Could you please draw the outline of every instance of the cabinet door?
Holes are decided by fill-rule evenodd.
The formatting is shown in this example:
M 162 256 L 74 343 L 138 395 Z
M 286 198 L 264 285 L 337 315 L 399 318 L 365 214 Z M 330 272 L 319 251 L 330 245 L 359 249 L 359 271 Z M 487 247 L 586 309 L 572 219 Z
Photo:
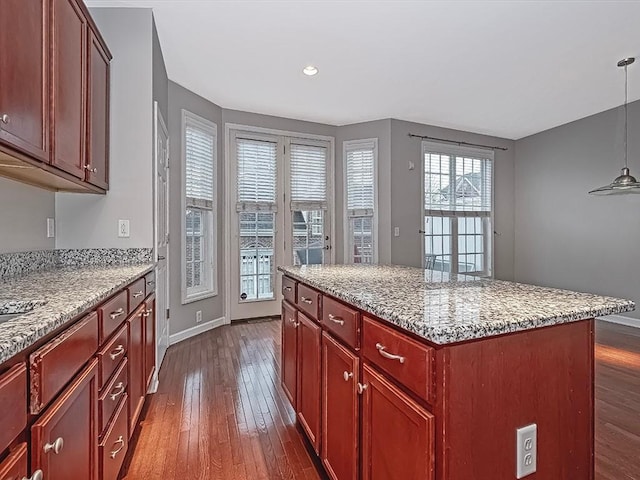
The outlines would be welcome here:
M 129 337 L 128 357 L 129 379 L 129 439 L 133 433 L 143 405 L 145 392 L 144 363 L 144 322 L 145 304 L 141 304 L 134 312 L 127 321 Z
M 8 457 L 0 463 L 0 480 L 24 480 L 27 475 L 27 471 L 28 467 L 27 462 L 27 443 L 22 443 L 12 449 Z
M 61 480 L 80 479 L 95 480 L 97 476 L 97 441 L 98 437 L 97 426 L 97 360 L 93 359 L 90 363 L 59 396 L 31 428 L 31 471 L 42 469 L 45 480 Z
M 107 190 L 109 179 L 109 81 L 110 74 L 109 67 L 110 60 L 99 41 L 93 33 L 89 30 L 89 55 L 87 80 L 88 80 L 87 144 L 86 173 L 85 180 L 94 185 Z
M 85 179 L 85 152 L 86 50 L 87 24 L 82 11 L 76 0 L 52 0 L 51 34 L 52 38 L 52 133 L 53 147 L 51 164 L 81 179 Z
M 145 393 L 149 388 L 154 374 L 156 361 L 155 357 L 156 353 L 156 334 L 155 295 L 151 295 L 145 302 L 144 329 L 144 343 L 145 347 L 144 352 L 144 370 L 145 374 L 144 378 L 146 382 L 145 385 Z
M 283 302 L 282 307 L 282 332 L 281 373 L 281 382 L 283 389 L 294 409 L 296 409 L 296 394 L 297 372 L 297 327 L 296 312 L 294 308 L 287 303 Z
M 297 396 L 297 417 L 300 422 L 317 454 L 320 450 L 321 399 L 320 395 L 321 377 L 321 328 L 301 312 L 298 312 L 298 349 L 297 353 L 298 363 Z
M 362 382 L 366 387 L 363 394 L 362 429 L 362 464 L 363 480 L 384 480 L 395 478 L 406 480 L 432 480 L 434 476 L 434 417 L 422 407 L 391 384 L 367 365 L 364 365 Z
M 322 462 L 330 478 L 334 480 L 356 480 L 358 476 L 358 426 L 359 422 L 357 384 L 359 380 L 359 359 L 325 332 L 322 337 L 322 389 L 323 393 L 322 404 Z
M 47 21 L 48 2 L 44 0 L 0 0 L 0 93 L 0 141 L 26 154 L 43 161 L 48 161 L 48 117 L 49 113 L 48 94 L 48 65 L 49 43 Z

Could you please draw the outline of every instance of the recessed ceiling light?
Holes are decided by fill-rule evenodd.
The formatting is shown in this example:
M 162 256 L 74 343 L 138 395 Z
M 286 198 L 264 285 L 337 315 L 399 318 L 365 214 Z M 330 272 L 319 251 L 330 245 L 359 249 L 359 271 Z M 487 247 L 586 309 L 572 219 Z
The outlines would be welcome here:
M 308 65 L 303 69 L 303 73 L 308 76 L 313 76 L 317 74 L 318 72 L 318 68 L 312 65 Z

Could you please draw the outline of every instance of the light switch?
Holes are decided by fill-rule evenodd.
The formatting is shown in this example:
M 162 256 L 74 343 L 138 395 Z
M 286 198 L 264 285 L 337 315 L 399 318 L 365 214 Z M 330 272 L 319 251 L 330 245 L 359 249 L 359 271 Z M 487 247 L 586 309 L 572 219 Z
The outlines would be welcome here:
M 119 220 L 118 221 L 118 237 L 123 238 L 129 238 L 130 236 L 130 222 L 128 219 L 122 220 L 123 219 Z
M 414 170 L 415 168 L 415 163 L 413 161 L 409 161 L 408 164 L 408 169 L 410 170 Z

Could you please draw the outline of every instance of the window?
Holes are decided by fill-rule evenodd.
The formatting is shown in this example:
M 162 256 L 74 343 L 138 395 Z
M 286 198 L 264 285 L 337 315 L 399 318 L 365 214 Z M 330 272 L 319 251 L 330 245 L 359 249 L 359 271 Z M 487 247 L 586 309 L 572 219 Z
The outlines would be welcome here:
M 276 174 L 277 142 L 247 138 L 237 138 L 237 208 L 239 225 L 240 257 L 240 301 L 247 301 L 269 299 L 275 297 L 273 291 L 275 270 L 274 251 L 276 228 Z
M 376 191 L 375 187 L 377 160 L 377 139 L 369 139 L 344 142 L 345 202 L 345 250 L 345 263 L 377 263 L 376 238 Z
M 423 142 L 424 194 L 424 268 L 455 273 L 462 273 L 492 276 L 492 225 L 493 209 L 492 182 L 493 152 Z
M 215 259 L 216 255 L 215 224 L 216 219 L 215 180 L 217 149 L 217 125 L 190 112 L 182 110 L 182 128 L 184 177 L 183 190 L 184 209 L 185 213 L 183 224 L 182 302 L 187 303 L 217 294 Z
M 290 149 L 290 162 L 291 200 L 290 204 L 293 248 L 292 249 L 292 261 L 293 265 L 319 264 L 324 263 L 325 250 L 326 212 L 328 207 L 327 196 L 327 147 L 319 142 L 299 143 L 291 142 Z

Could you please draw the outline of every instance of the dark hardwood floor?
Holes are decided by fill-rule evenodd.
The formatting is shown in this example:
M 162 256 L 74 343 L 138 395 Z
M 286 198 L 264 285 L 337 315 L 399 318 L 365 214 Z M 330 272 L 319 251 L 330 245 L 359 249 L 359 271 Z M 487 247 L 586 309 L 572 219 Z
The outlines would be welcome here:
M 321 479 L 301 434 L 295 424 L 295 415 L 279 385 L 280 341 L 280 325 L 278 321 L 243 323 L 222 327 L 170 347 L 160 374 L 160 386 L 157 393 L 151 396 L 125 480 L 221 479 Z M 640 480 L 640 330 L 602 322 L 597 323 L 596 373 L 596 480 Z

